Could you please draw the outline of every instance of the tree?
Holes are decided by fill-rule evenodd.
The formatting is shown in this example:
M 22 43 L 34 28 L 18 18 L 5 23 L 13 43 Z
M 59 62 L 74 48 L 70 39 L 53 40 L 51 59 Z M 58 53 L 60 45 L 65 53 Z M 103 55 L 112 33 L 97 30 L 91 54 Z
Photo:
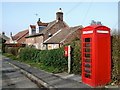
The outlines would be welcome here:
M 97 25 L 101 25 L 103 24 L 99 21 L 97 21 Z
M 96 25 L 96 21 L 92 20 L 90 24 L 91 25 Z
M 99 21 L 92 20 L 90 24 L 91 25 L 101 25 L 103 24 Z

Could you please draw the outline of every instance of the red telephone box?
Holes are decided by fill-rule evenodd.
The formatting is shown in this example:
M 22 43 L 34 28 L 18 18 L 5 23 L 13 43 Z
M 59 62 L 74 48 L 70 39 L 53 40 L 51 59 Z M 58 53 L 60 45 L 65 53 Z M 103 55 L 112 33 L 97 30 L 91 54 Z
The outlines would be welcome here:
M 94 87 L 101 85 L 103 85 L 110 82 L 111 74 L 111 50 L 110 33 L 110 29 L 108 27 L 100 25 L 93 25 L 86 27 L 82 29 L 82 82 Z
M 68 56 L 68 46 L 65 46 L 64 48 L 65 56 Z

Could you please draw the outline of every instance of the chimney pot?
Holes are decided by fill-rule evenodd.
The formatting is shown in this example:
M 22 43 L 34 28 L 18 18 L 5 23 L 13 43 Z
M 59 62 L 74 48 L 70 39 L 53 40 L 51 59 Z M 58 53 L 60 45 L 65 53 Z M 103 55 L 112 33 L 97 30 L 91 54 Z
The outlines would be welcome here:
M 5 32 L 2 32 L 2 35 L 5 35 Z
M 59 21 L 63 21 L 63 13 L 61 8 L 59 8 L 59 10 L 56 14 L 56 20 Z

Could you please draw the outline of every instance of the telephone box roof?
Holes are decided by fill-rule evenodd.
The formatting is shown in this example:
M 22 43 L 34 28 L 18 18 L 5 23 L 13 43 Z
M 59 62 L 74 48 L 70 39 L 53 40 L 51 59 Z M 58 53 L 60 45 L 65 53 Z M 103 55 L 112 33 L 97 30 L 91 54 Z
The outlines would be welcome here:
M 102 25 L 90 25 L 92 26 L 88 26 L 82 29 L 90 28 L 95 29 L 103 27 L 104 28 L 109 29 L 111 29 L 107 27 Z

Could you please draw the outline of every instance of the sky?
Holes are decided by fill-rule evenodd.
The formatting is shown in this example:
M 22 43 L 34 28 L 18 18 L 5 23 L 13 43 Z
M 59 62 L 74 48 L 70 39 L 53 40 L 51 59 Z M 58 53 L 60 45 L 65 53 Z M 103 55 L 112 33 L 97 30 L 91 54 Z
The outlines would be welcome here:
M 1 25 L 0 29 L 1 33 L 3 31 L 5 32 L 7 36 L 10 36 L 10 32 L 14 33 L 12 34 L 14 35 L 19 32 L 28 29 L 29 24 L 30 25 L 35 25 L 39 17 L 40 19 L 41 17 L 41 21 L 45 23 L 51 22 L 52 21 L 56 19 L 56 13 L 60 7 L 61 9 L 62 7 L 63 14 L 64 12 L 63 18 L 66 23 L 71 27 L 81 25 L 84 27 L 89 26 L 91 21 L 91 20 L 100 21 L 102 22 L 102 24 L 112 29 L 114 29 L 118 27 L 118 2 L 0 2 L 0 8 L 1 6 L 0 13 L 0 25 Z M 37 16 L 35 15 L 38 14 Z

